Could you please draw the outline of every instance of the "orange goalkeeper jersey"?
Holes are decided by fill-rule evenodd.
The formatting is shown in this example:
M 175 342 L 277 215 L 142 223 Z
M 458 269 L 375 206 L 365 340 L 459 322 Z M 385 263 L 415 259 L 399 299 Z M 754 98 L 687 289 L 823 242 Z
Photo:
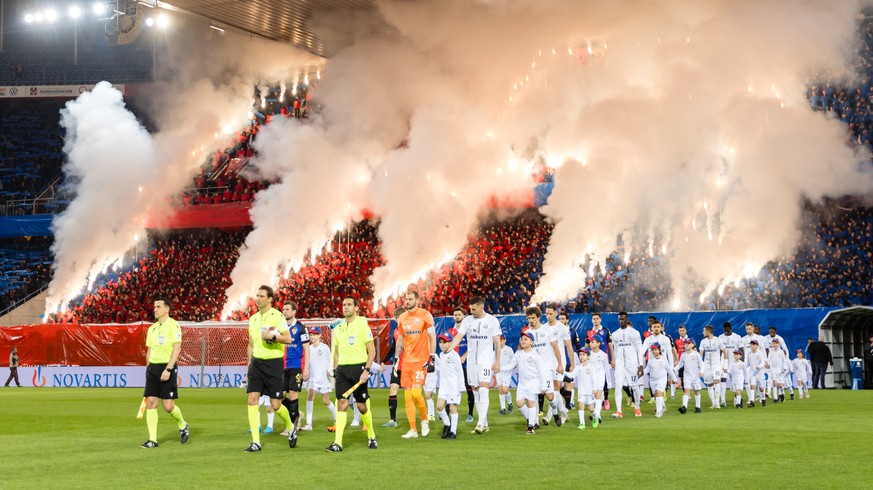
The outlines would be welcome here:
M 428 329 L 433 329 L 434 320 L 431 314 L 422 308 L 416 308 L 411 312 L 403 313 L 398 320 L 398 325 L 399 337 L 403 339 L 403 365 L 411 363 L 414 366 L 420 366 L 428 361 L 431 353 L 429 343 Z

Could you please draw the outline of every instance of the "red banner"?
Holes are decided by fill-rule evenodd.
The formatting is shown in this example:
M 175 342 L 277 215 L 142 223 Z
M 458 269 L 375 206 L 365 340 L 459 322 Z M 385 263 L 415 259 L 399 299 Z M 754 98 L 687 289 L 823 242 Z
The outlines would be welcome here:
M 16 346 L 21 365 L 31 366 L 44 365 L 85 366 L 145 366 L 146 349 L 145 344 L 146 333 L 150 324 L 134 324 L 90 325 L 68 324 L 48 324 L 24 326 L 0 327 L 0 366 L 8 366 L 11 348 Z M 214 324 L 203 326 L 196 324 L 183 325 L 183 343 L 178 365 L 245 365 L 249 333 L 243 324 L 237 323 L 232 325 Z M 389 320 L 369 320 L 377 344 L 377 356 L 388 347 Z M 329 342 L 329 335 L 323 335 L 324 340 Z
M 170 215 L 150 216 L 145 228 L 154 229 L 216 228 L 225 228 L 249 226 L 252 224 L 249 214 L 251 202 L 245 203 L 232 203 L 181 207 L 175 208 Z

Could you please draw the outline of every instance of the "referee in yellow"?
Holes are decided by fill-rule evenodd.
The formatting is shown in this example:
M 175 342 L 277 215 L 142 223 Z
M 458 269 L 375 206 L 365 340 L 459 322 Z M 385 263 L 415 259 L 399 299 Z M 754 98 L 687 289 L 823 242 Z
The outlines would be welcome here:
M 368 410 L 369 402 L 368 388 L 367 384 L 375 357 L 375 348 L 372 332 L 366 319 L 357 315 L 359 308 L 358 299 L 347 297 L 342 300 L 344 320 L 332 330 L 332 345 L 337 403 L 335 441 L 324 450 L 328 452 L 341 452 L 343 448 L 343 435 L 347 420 L 348 397 L 345 393 L 355 387 L 353 394 L 368 434 L 368 449 L 378 449 L 371 412 Z
M 173 401 L 178 398 L 177 371 L 182 339 L 181 329 L 177 321 L 169 316 L 170 302 L 164 297 L 154 300 L 154 315 L 156 322 L 149 327 L 146 338 L 147 358 L 146 380 L 144 394 L 146 398 L 146 421 L 150 438 L 140 446 L 144 448 L 158 448 L 157 435 L 158 415 L 157 411 L 158 399 L 161 399 L 163 407 L 177 422 L 180 432 L 180 441 L 183 445 L 189 439 L 189 427 L 183 417 L 180 409 Z
M 260 439 L 260 419 L 258 402 L 262 394 L 270 397 L 272 409 L 284 422 L 289 435 L 288 440 L 290 448 L 296 447 L 297 441 L 296 427 L 291 422 L 288 410 L 281 402 L 283 397 L 284 355 L 285 349 L 283 344 L 289 344 L 292 340 L 284 315 L 272 306 L 274 299 L 274 290 L 269 286 L 263 285 L 258 288 L 255 300 L 258 311 L 250 317 L 248 326 L 249 344 L 247 348 L 248 366 L 247 382 L 248 404 L 248 419 L 253 441 L 244 451 L 249 452 L 258 452 L 262 450 Z

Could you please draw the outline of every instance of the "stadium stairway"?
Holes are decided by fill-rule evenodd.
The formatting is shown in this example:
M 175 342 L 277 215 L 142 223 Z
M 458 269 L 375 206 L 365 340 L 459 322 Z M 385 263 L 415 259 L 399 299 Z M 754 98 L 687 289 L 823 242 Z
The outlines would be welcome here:
M 11 326 L 26 325 L 41 324 L 44 311 L 46 298 L 48 294 L 48 288 L 0 318 L 0 326 Z

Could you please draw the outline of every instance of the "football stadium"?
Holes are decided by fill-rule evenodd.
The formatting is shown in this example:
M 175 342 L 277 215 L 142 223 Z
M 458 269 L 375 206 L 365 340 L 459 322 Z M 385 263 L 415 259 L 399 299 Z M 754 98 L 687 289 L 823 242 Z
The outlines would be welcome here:
M 235 488 L 281 481 L 313 488 L 382 486 L 415 459 L 408 485 L 434 488 L 654 485 L 681 488 L 869 488 L 873 400 L 873 9 L 871 2 L 507 0 L 0 0 L 0 380 L 0 488 L 139 488 L 167 484 L 190 488 Z

